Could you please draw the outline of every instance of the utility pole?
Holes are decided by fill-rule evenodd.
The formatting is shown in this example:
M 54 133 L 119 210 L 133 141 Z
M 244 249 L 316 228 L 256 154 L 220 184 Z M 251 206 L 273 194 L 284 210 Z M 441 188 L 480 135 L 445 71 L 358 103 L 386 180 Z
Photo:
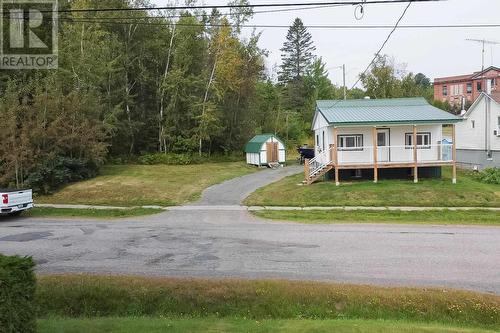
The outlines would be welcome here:
M 500 42 L 493 41 L 489 40 L 482 39 L 465 39 L 468 41 L 479 43 L 483 44 L 482 45 L 482 71 L 484 71 L 485 53 L 485 44 L 494 45 L 500 45 Z
M 344 100 L 348 99 L 347 98 L 347 94 L 346 79 L 346 75 L 345 64 L 342 65 L 343 73 L 343 86 L 344 96 Z

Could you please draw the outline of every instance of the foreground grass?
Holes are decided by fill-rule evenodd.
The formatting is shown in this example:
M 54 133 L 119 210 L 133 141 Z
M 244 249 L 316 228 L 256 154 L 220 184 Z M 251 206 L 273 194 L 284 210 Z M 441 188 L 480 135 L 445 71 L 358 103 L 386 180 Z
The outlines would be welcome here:
M 165 206 L 178 205 L 197 199 L 205 188 L 232 178 L 255 172 L 256 168 L 248 166 L 241 162 L 228 162 L 226 163 L 209 163 L 197 165 L 109 165 L 102 168 L 101 175 L 93 179 L 69 185 L 52 195 L 35 198 L 38 203 L 78 204 L 99 205 L 132 206 L 157 205 Z
M 87 333 L 100 332 L 132 333 L 141 332 L 177 332 L 181 333 L 188 332 L 294 332 L 312 332 L 319 333 L 323 332 L 350 333 L 383 333 L 387 332 L 428 333 L 432 332 L 443 333 L 494 332 L 475 328 L 447 327 L 443 325 L 401 322 L 393 321 L 345 320 L 253 320 L 234 318 L 195 318 L 183 319 L 132 317 L 124 318 L 103 318 L 81 319 L 55 318 L 38 320 L 39 332 L 56 333 L 60 332 L 69 333 L 83 332 Z
M 157 214 L 165 211 L 160 209 L 146 208 L 114 209 L 80 209 L 58 208 L 35 207 L 35 208 L 23 213 L 22 216 L 29 217 L 72 217 L 95 218 L 119 218 L 140 216 Z
M 289 177 L 256 191 L 245 200 L 245 204 L 251 206 L 400 206 L 457 207 L 461 206 L 468 207 L 500 207 L 500 186 L 482 183 L 463 172 L 459 172 L 457 185 L 451 183 L 450 168 L 443 168 L 443 179 L 421 179 L 418 185 L 409 180 L 382 180 L 376 184 L 371 181 L 356 181 L 348 183 L 344 182 L 338 187 L 331 181 L 319 182 L 309 186 L 303 186 L 299 183 L 304 179 L 302 174 Z
M 199 318 L 213 317 L 222 318 L 241 318 L 250 320 L 287 319 L 343 319 L 400 321 L 442 324 L 452 326 L 461 326 L 500 329 L 500 296 L 462 291 L 419 288 L 389 288 L 313 282 L 279 281 L 218 280 L 117 277 L 71 275 L 67 276 L 39 276 L 37 290 L 38 318 L 145 317 L 161 317 L 176 318 L 180 317 Z
M 284 211 L 278 211 L 264 210 L 251 212 L 257 216 L 263 218 L 277 220 L 289 221 L 314 224 L 351 223 L 396 223 L 419 224 L 466 225 L 496 225 L 500 226 L 500 211 L 475 210 L 465 211 L 437 210 L 415 211 L 387 211 L 359 210 L 352 211 L 336 210 Z

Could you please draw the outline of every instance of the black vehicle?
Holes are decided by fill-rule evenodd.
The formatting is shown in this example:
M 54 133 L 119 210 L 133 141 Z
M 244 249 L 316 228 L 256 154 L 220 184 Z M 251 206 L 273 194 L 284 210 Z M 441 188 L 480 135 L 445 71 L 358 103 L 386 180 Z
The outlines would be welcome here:
M 305 160 L 307 159 L 311 159 L 315 157 L 315 149 L 310 147 L 307 145 L 303 145 L 297 149 L 298 153 L 300 154 L 299 161 L 301 165 L 304 164 Z

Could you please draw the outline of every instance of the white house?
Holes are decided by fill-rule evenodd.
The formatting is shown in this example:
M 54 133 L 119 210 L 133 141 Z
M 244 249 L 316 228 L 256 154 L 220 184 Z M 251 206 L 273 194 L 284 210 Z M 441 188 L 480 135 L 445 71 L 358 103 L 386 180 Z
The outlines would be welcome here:
M 312 127 L 315 137 L 316 157 L 305 164 L 305 182 L 310 184 L 330 170 L 335 170 L 335 184 L 339 185 L 339 179 L 351 175 L 359 176 L 368 175 L 377 182 L 380 172 L 383 176 L 412 175 L 416 183 L 419 176 L 440 176 L 441 166 L 453 166 L 453 181 L 456 182 L 456 165 L 452 154 L 442 153 L 449 147 L 443 142 L 442 125 L 454 125 L 462 119 L 432 106 L 423 98 L 401 98 L 396 99 L 330 100 L 318 100 Z
M 286 150 L 283 141 L 273 134 L 260 134 L 262 135 L 257 135 L 250 140 L 245 147 L 245 149 L 247 164 L 255 165 L 259 166 L 277 164 L 284 164 L 286 161 Z
M 490 167 L 500 167 L 500 95 L 490 95 L 483 92 L 463 116 L 464 121 L 457 125 L 456 131 L 457 139 L 457 162 L 469 167 L 476 167 L 479 169 Z

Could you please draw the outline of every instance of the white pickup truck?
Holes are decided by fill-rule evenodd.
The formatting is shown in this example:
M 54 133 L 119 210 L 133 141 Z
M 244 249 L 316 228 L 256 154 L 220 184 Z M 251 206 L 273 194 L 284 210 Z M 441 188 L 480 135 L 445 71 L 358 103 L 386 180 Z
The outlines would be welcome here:
M 0 215 L 6 215 L 8 214 L 15 215 L 19 214 L 23 211 L 33 208 L 32 189 L 18 190 L 4 189 L 0 188 Z

